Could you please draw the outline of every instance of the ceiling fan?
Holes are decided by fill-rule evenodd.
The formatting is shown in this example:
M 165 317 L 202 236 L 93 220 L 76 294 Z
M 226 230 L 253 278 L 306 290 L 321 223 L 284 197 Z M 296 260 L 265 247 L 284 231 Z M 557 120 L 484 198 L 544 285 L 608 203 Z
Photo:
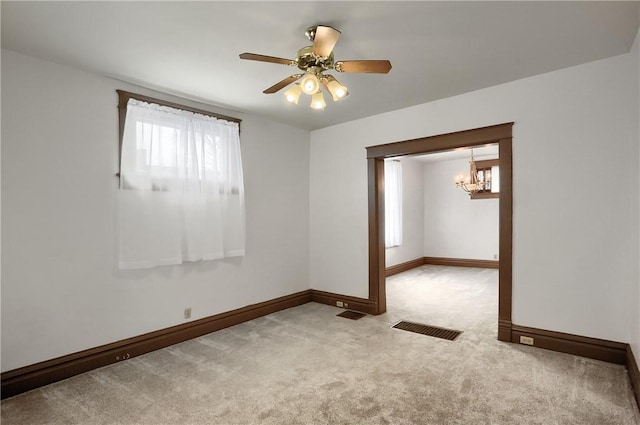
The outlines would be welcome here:
M 300 83 L 295 84 L 284 95 L 289 102 L 297 104 L 301 94 L 304 93 L 312 96 L 311 109 L 323 109 L 326 105 L 320 86 L 322 85 L 332 96 L 334 101 L 338 101 L 346 97 L 349 93 L 347 88 L 339 83 L 332 75 L 325 75 L 324 72 L 331 70 L 343 73 L 376 73 L 385 74 L 389 72 L 392 66 L 389 60 L 366 60 L 334 61 L 333 49 L 339 39 L 341 32 L 329 26 L 316 25 L 307 29 L 305 35 L 314 44 L 301 48 L 293 60 L 251 53 L 243 53 L 238 56 L 242 59 L 260 61 L 299 67 L 303 73 L 293 74 L 263 91 L 266 94 L 272 94 L 301 79 Z

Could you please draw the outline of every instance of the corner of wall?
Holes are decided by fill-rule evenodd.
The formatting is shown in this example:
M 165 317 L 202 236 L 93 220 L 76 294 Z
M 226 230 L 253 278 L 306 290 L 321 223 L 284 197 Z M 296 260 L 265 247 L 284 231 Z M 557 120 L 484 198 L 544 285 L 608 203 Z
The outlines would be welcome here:
M 636 36 L 632 50 L 632 56 L 634 59 L 636 81 L 638 85 L 638 95 L 636 103 L 638 121 L 636 123 L 637 138 L 639 147 L 638 152 L 638 163 L 640 169 L 640 29 Z M 636 299 L 635 311 L 637 315 L 636 320 L 636 331 L 634 340 L 632 340 L 632 346 L 636 353 L 640 353 L 640 257 L 638 260 L 638 282 L 636 288 Z M 638 174 L 639 202 L 638 208 L 640 212 L 640 171 Z M 639 246 L 638 250 L 640 254 L 640 213 L 638 217 L 639 225 L 638 227 L 639 231 L 638 240 Z
M 637 141 L 638 165 L 636 169 L 638 182 L 638 206 L 637 210 L 640 212 L 640 28 L 635 39 L 630 53 L 633 63 L 633 68 L 632 70 L 636 86 L 635 90 L 637 94 L 634 105 L 636 118 L 634 130 L 635 132 L 635 140 Z M 637 263 L 638 267 L 637 276 L 637 282 L 635 282 L 634 293 L 631 298 L 633 303 L 631 311 L 635 313 L 632 324 L 630 345 L 636 355 L 640 353 L 640 213 L 638 215 L 638 251 L 639 255 Z

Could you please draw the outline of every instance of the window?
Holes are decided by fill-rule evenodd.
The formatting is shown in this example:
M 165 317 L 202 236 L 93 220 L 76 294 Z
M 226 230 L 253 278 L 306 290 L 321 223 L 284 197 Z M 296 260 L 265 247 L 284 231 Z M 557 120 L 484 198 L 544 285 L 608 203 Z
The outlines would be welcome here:
M 475 161 L 479 181 L 484 181 L 485 183 L 484 189 L 472 195 L 471 194 L 471 199 L 478 199 L 499 198 L 499 189 L 500 185 L 499 180 L 499 159 L 487 160 Z
M 163 105 L 161 101 L 147 98 L 139 99 L 126 92 L 119 92 L 121 112 L 121 147 L 119 209 L 119 265 L 121 269 L 144 268 L 170 264 L 179 264 L 185 261 L 209 260 L 244 255 L 245 231 L 244 191 L 238 120 L 230 121 L 196 111 Z
M 397 160 L 385 160 L 384 164 L 385 188 L 385 247 L 388 248 L 402 245 L 402 171 L 401 162 Z

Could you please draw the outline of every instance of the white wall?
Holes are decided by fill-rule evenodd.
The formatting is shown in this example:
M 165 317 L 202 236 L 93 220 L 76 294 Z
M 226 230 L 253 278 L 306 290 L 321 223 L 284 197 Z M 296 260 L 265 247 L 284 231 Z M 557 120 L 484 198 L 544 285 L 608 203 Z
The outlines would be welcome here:
M 117 88 L 174 100 L 170 97 L 101 77 L 3 50 L 2 56 L 2 372 L 184 322 L 183 308 L 192 307 L 192 320 L 308 289 L 309 241 L 309 133 L 252 116 L 194 105 L 241 118 L 241 140 L 246 186 L 247 232 L 246 257 L 195 263 L 137 271 L 120 271 L 116 269 L 115 200 L 117 187 L 118 141 Z
M 423 257 L 423 239 L 424 227 L 423 204 L 424 195 L 423 184 L 423 163 L 418 160 L 410 158 L 399 158 L 402 165 L 403 193 L 402 197 L 403 209 L 402 225 L 403 243 L 399 247 L 386 248 L 386 267 L 396 265 Z
M 638 283 L 635 288 L 635 294 L 629 297 L 633 303 L 631 308 L 635 313 L 635 317 L 632 318 L 631 331 L 631 337 L 629 341 L 632 347 L 636 361 L 640 361 L 640 273 L 639 271 Z M 636 126 L 640 127 L 640 34 L 639 30 L 633 45 L 631 58 L 632 62 L 633 72 L 635 76 L 635 91 L 637 94 L 635 101 L 635 110 L 637 111 L 636 122 Z M 640 135 L 637 140 L 638 146 L 638 159 L 640 163 Z M 639 192 L 640 192 L 640 172 L 637 179 Z M 638 222 L 639 220 L 638 230 L 640 233 L 640 214 L 638 214 Z M 636 263 L 640 269 L 640 255 Z M 640 134 L 640 128 L 637 130 Z M 640 194 L 639 201 L 640 203 Z
M 499 226 L 499 202 L 497 198 L 471 200 L 468 194 L 454 184 L 455 175 L 468 173 L 469 159 L 465 159 L 430 162 L 424 164 L 424 256 L 487 260 L 494 260 L 498 254 Z M 486 158 L 475 158 L 481 160 Z
M 638 101 L 636 56 L 627 54 L 509 83 L 446 99 L 318 130 L 311 133 L 311 256 L 310 275 L 312 288 L 363 297 L 368 293 L 367 222 L 367 175 L 365 147 L 514 121 L 513 163 L 514 187 L 513 320 L 516 324 L 620 341 L 630 341 L 631 333 L 628 324 L 637 319 L 637 302 L 630 300 L 639 280 L 638 163 Z

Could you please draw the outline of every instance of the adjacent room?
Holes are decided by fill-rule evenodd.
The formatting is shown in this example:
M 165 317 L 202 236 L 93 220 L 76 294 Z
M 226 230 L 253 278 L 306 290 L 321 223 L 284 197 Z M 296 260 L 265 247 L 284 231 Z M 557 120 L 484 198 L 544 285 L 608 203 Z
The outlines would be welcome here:
M 1 1 L 1 259 L 0 420 L 7 424 L 640 424 L 640 58 L 640 2 L 267 1 L 263 2 L 37 2 Z
M 464 148 L 432 154 L 393 158 L 385 161 L 385 238 L 387 314 L 400 320 L 409 316 L 430 324 L 450 327 L 462 330 L 485 323 L 487 338 L 496 338 L 498 290 L 499 210 L 499 182 L 498 145 L 469 149 Z M 480 175 L 480 184 L 474 188 L 466 180 L 473 175 Z M 472 161 L 475 172 L 469 170 Z

